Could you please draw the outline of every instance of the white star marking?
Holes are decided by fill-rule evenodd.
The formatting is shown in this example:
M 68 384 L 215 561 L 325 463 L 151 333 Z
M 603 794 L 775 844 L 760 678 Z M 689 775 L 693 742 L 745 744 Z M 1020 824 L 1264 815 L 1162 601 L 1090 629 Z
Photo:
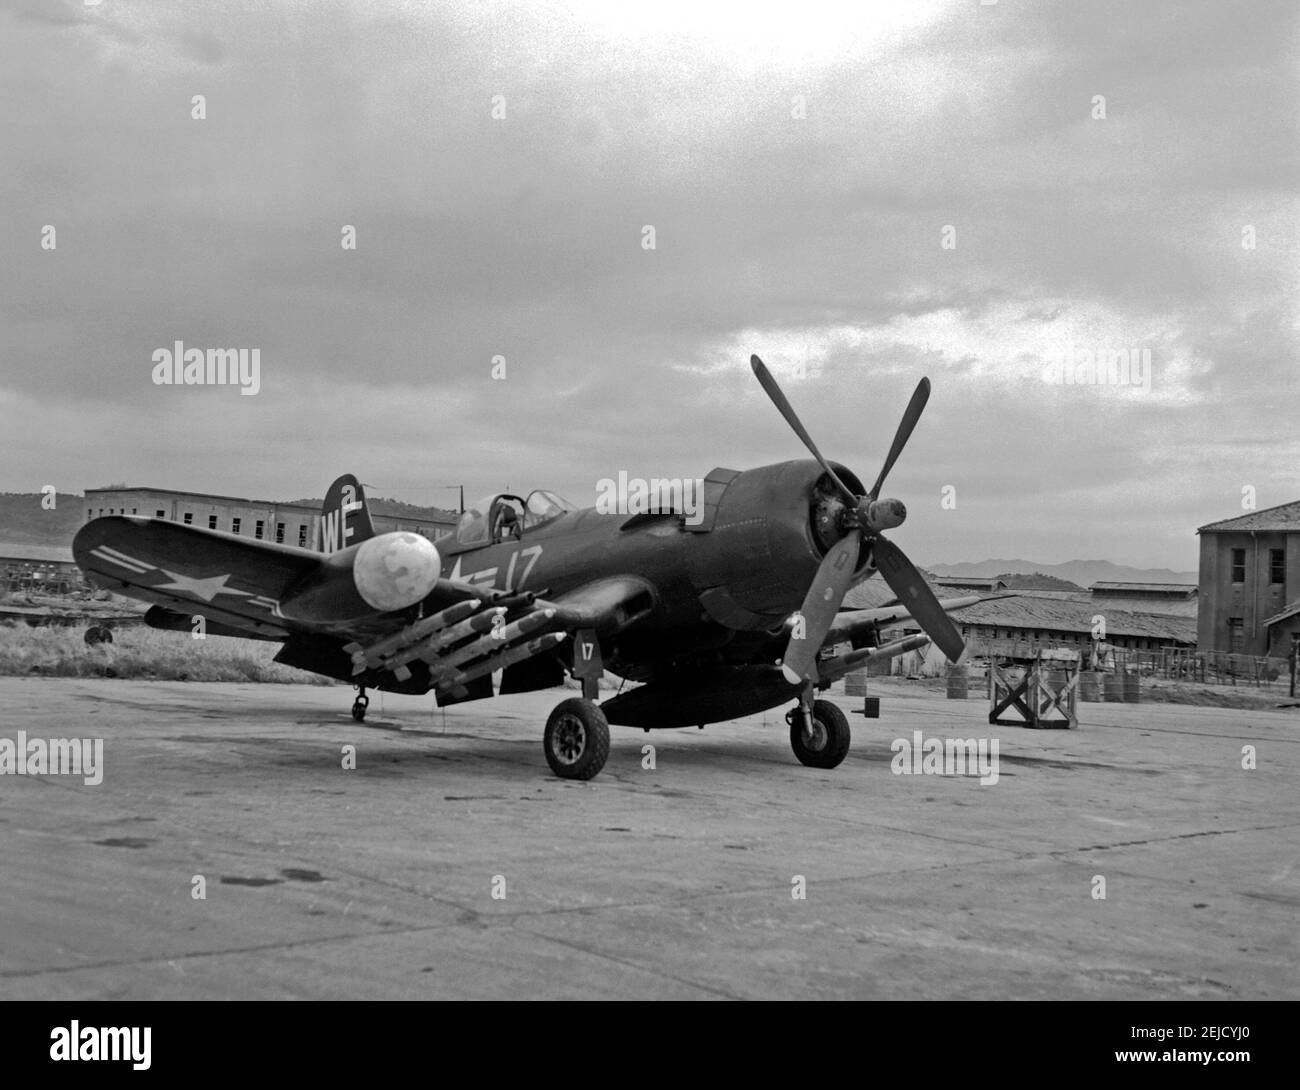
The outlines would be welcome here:
M 155 584 L 148 589 L 165 590 L 173 589 L 210 603 L 218 594 L 234 595 L 248 597 L 248 593 L 224 586 L 230 574 L 214 576 L 202 579 L 179 574 L 163 569 L 158 569 L 165 575 L 171 578 L 173 582 Z

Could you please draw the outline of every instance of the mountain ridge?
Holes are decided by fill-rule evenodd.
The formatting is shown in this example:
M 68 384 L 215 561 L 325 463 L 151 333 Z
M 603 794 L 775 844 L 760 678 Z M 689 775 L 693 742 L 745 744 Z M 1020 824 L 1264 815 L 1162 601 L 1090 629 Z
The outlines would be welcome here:
M 1063 579 L 1086 588 L 1099 581 L 1128 582 L 1152 582 L 1197 585 L 1199 576 L 1197 572 L 1180 572 L 1165 568 L 1139 568 L 1103 560 L 1072 560 L 1056 564 L 1052 564 L 1020 559 L 989 559 L 976 562 L 936 563 L 922 565 L 937 576 L 971 578 L 989 578 L 1005 574 L 1029 575 L 1037 573 Z

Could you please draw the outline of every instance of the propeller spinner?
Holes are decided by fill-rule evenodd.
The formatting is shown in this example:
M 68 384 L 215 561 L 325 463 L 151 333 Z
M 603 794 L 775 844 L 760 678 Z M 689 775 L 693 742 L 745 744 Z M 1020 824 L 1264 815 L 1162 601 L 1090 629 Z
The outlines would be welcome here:
M 815 444 L 763 362 L 755 354 L 750 358 L 754 374 L 782 416 L 814 457 L 846 504 L 839 518 L 845 534 L 824 556 L 800 610 L 805 624 L 791 635 L 783 662 L 782 672 L 791 684 L 817 680 L 816 657 L 849 588 L 862 540 L 872 545 L 874 561 L 883 578 L 926 633 L 951 661 L 957 661 L 965 649 L 961 636 L 918 571 L 899 548 L 883 537 L 881 531 L 903 524 L 907 508 L 897 499 L 878 499 L 883 483 L 907 442 L 931 394 L 929 380 L 922 377 L 897 428 L 889 453 L 871 490 L 864 496 L 855 495 L 840 479 Z

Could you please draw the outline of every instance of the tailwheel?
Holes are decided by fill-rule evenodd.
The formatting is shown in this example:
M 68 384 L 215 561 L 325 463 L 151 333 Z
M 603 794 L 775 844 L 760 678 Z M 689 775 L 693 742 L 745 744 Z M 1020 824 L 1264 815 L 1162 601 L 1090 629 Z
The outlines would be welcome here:
M 547 761 L 554 773 L 561 778 L 587 780 L 597 775 L 605 764 L 609 750 L 609 734 L 608 723 L 604 713 L 595 702 L 584 698 L 570 698 L 557 705 L 548 719 L 544 734 L 544 749 Z
M 851 733 L 847 716 L 835 703 L 825 700 L 815 700 L 811 706 L 811 714 L 805 713 L 801 707 L 796 707 L 787 717 L 790 727 L 791 746 L 798 760 L 806 766 L 827 769 L 838 767 L 850 749 Z
M 358 695 L 353 704 L 351 710 L 352 717 L 355 721 L 360 722 L 364 720 L 369 703 L 369 699 L 365 693 L 364 688 L 361 688 Z

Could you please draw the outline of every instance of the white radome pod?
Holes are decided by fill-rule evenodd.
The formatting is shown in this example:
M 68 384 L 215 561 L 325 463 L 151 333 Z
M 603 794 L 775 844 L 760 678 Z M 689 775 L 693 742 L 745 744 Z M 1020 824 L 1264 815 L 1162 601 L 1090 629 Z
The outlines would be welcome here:
M 432 591 L 441 573 L 441 558 L 435 546 L 422 535 L 408 531 L 396 531 L 369 538 L 358 547 L 353 566 L 353 578 L 357 591 L 365 602 L 377 610 L 387 612 L 406 608 L 420 601 Z

